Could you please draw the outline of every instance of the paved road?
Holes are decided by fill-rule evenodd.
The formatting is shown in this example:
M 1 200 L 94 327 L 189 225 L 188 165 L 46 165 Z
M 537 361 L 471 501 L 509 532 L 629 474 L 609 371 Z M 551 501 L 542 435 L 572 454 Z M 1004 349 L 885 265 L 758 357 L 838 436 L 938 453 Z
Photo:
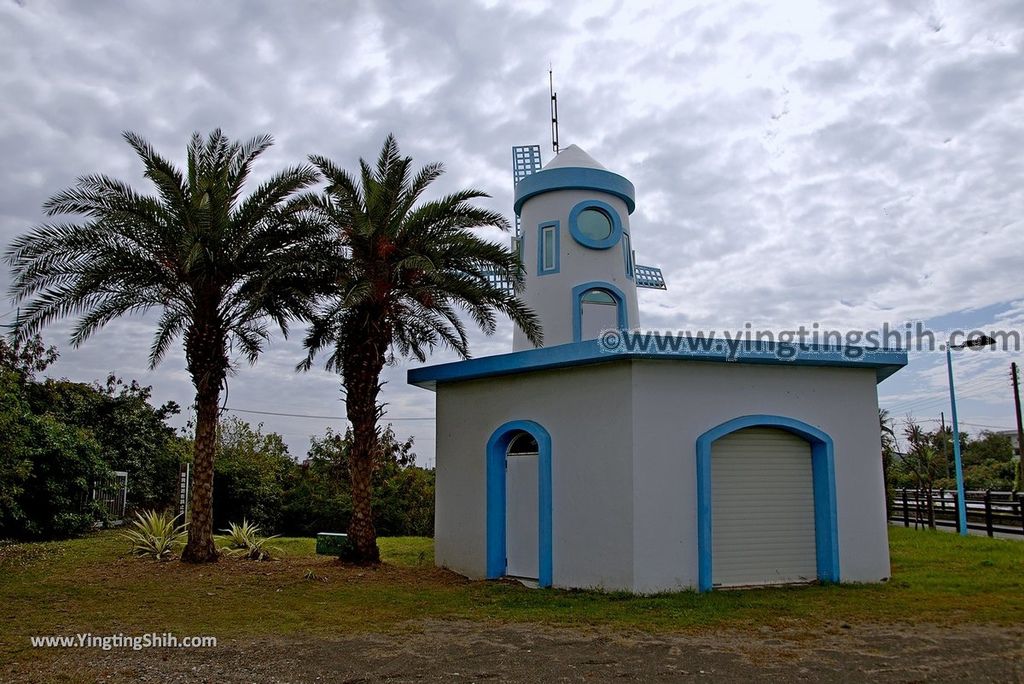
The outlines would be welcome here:
M 855 624 L 834 623 L 812 635 L 765 627 L 746 630 L 709 630 L 699 634 L 665 635 L 581 628 L 558 628 L 519 624 L 429 621 L 409 624 L 399 633 L 366 635 L 337 639 L 295 636 L 224 642 L 214 649 L 95 652 L 71 649 L 45 662 L 26 663 L 5 672 L 4 681 L 261 682 L 559 682 L 594 681 L 831 682 L 926 681 L 1024 682 L 1024 627 Z

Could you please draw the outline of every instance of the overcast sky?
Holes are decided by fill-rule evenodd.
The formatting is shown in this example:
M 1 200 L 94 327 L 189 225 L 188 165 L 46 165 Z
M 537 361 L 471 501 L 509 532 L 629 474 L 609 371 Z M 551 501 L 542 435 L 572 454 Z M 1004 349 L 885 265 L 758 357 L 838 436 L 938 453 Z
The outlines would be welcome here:
M 487 204 L 511 216 L 510 146 L 540 142 L 549 161 L 547 69 L 554 66 L 563 146 L 574 142 L 637 186 L 637 210 L 630 220 L 639 262 L 663 267 L 669 291 L 640 291 L 643 326 L 685 330 L 754 327 L 863 329 L 922 320 L 941 330 L 974 327 L 1021 330 L 1024 323 L 1024 58 L 1024 2 L 1009 0 L 920 1 L 588 2 L 59 2 L 0 0 L 0 242 L 42 221 L 41 202 L 83 173 L 104 172 L 146 187 L 121 131 L 134 129 L 179 162 L 190 132 L 222 127 L 235 138 L 270 132 L 278 141 L 257 169 L 260 176 L 317 152 L 351 168 L 360 156 L 373 157 L 389 131 L 418 163 L 443 160 L 448 170 L 437 192 L 475 185 L 494 196 Z M 75 351 L 67 346 L 67 326 L 46 331 L 63 355 L 51 374 L 90 382 L 112 371 L 153 386 L 156 399 L 191 405 L 193 394 L 180 349 L 152 373 L 145 362 L 152 326 L 138 319 L 116 323 Z M 325 372 L 293 373 L 302 353 L 297 341 L 276 339 L 256 367 L 240 366 L 226 403 L 235 409 L 326 416 L 343 416 L 337 378 Z M 956 361 L 965 430 L 1014 426 L 1007 366 L 1020 352 L 972 353 Z M 949 408 L 942 355 L 914 353 L 910 366 L 880 386 L 881 402 L 896 414 L 930 421 Z M 405 385 L 407 363 L 388 369 L 384 395 L 398 434 L 414 436 L 421 464 L 434 461 L 433 422 L 433 402 L 433 393 Z M 304 456 L 310 435 L 343 421 L 238 413 L 284 435 L 295 456 Z M 511 327 L 506 323 L 493 338 L 474 337 L 475 356 L 511 350 Z M 11 305 L 0 307 L 5 323 L 12 319 Z

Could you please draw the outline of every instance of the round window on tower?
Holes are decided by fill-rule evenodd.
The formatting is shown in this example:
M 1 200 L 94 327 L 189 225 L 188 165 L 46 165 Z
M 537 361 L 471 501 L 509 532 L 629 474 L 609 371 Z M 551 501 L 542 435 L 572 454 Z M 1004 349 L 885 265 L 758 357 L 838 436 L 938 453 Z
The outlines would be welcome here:
M 582 245 L 594 249 L 607 249 L 618 243 L 623 231 L 621 221 L 616 211 L 607 203 L 595 200 L 589 200 L 577 204 L 571 211 L 569 217 L 570 231 L 576 241 Z
M 596 208 L 588 208 L 581 212 L 578 218 L 578 224 L 581 234 L 592 240 L 598 241 L 607 239 L 612 234 L 612 221 L 604 211 Z

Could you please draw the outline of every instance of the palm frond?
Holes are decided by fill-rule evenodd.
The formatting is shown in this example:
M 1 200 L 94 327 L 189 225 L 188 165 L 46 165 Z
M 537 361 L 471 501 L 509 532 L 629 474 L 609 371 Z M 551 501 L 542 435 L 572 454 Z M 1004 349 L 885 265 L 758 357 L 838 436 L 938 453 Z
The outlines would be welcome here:
M 503 215 L 473 203 L 489 195 L 477 189 L 464 189 L 430 201 L 421 201 L 425 191 L 444 172 L 441 164 L 429 164 L 413 174 L 411 158 L 402 156 L 393 135 L 388 135 L 373 165 L 360 158 L 357 174 L 350 174 L 324 156 L 309 157 L 328 182 L 323 196 L 306 207 L 328 225 L 344 249 L 338 251 L 338 277 L 325 283 L 324 302 L 311 313 L 311 324 L 304 341 L 308 356 L 298 367 L 309 368 L 317 354 L 328 352 L 326 367 L 344 372 L 346 346 L 376 335 L 398 355 L 421 359 L 438 346 L 446 346 L 465 358 L 470 354 L 463 316 L 488 335 L 496 330 L 498 314 L 511 318 L 536 345 L 543 340 L 538 319 L 516 296 L 523 286 L 520 257 L 505 246 L 484 240 L 472 231 L 482 227 L 511 228 Z M 488 275 L 496 272 L 505 274 L 515 287 L 511 294 L 498 289 Z

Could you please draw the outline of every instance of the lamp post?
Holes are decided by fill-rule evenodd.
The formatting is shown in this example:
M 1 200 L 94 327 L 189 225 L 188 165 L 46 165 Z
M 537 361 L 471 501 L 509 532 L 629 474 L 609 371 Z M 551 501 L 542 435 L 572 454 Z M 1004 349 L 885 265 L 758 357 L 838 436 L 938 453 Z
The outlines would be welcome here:
M 947 342 L 946 349 L 946 355 L 950 395 L 956 482 L 957 486 L 957 503 L 958 525 L 960 534 L 964 536 L 968 534 L 964 483 L 955 393 L 951 351 L 954 349 L 977 348 L 994 345 L 996 341 L 990 337 L 983 335 L 975 338 L 966 340 L 963 344 L 953 345 Z

